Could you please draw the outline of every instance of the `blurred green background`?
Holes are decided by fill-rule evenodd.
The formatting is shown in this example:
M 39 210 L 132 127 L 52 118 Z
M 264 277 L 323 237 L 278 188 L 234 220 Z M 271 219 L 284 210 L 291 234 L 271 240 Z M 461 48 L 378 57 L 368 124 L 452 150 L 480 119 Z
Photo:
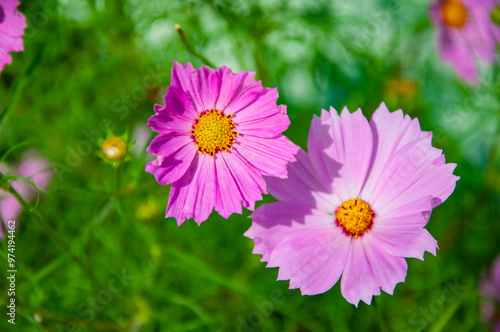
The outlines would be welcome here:
M 0 317 L 0 331 L 412 331 L 489 331 L 480 318 L 481 298 L 476 291 L 483 272 L 500 252 L 500 108 L 499 61 L 493 67 L 481 66 L 481 84 L 473 88 L 460 82 L 450 67 L 442 63 L 435 46 L 436 30 L 428 16 L 429 1 L 370 0 L 336 1 L 277 0 L 269 1 L 50 0 L 46 1 L 23 1 L 19 8 L 28 18 L 24 52 L 14 54 L 13 63 L 2 72 L 0 82 L 0 110 L 9 106 L 0 123 L 0 156 L 15 146 L 6 161 L 16 163 L 27 148 L 39 149 L 54 164 L 56 175 L 36 210 L 69 249 L 64 251 L 26 212 L 21 215 L 16 237 L 17 293 L 17 325 L 8 324 L 5 312 Z M 158 185 L 152 175 L 143 171 L 149 156 L 139 144 L 137 157 L 122 165 L 119 196 L 113 196 L 114 168 L 98 159 L 96 138 L 105 136 L 106 123 L 117 134 L 143 127 L 168 86 L 173 59 L 199 67 L 204 63 L 186 50 L 173 25 L 180 24 L 192 46 L 216 65 L 255 72 L 265 86 L 278 88 L 292 122 L 286 136 L 305 149 L 311 116 L 332 105 L 338 110 L 347 105 L 351 112 L 361 107 L 368 118 L 383 100 L 391 110 L 402 108 L 405 113 L 419 118 L 423 130 L 434 132 L 434 145 L 443 149 L 448 161 L 458 164 L 455 174 L 461 177 L 452 196 L 434 211 L 427 228 L 441 246 L 436 257 L 426 253 L 424 262 L 410 258 L 406 283 L 397 285 L 394 296 L 383 293 L 369 306 L 362 302 L 357 309 L 341 296 L 339 285 L 319 296 L 301 296 L 299 290 L 288 290 L 288 281 L 276 281 L 278 269 L 266 269 L 260 255 L 252 255 L 253 242 L 241 235 L 250 227 L 249 210 L 225 220 L 215 213 L 199 227 L 191 220 L 178 227 L 174 219 L 163 219 L 170 187 Z M 0 283 L 0 306 L 6 310 L 8 285 L 4 277 Z M 1 245 L 0 269 L 7 270 L 5 243 Z

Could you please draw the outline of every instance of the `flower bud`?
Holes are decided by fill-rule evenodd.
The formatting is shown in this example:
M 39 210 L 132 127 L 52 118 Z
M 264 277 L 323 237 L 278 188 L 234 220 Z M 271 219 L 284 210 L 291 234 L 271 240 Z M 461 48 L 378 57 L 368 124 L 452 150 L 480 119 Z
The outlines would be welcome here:
M 121 137 L 117 136 L 112 136 L 103 141 L 101 148 L 102 153 L 105 158 L 111 161 L 116 161 L 122 159 L 125 155 L 127 151 L 127 145 L 125 141 Z

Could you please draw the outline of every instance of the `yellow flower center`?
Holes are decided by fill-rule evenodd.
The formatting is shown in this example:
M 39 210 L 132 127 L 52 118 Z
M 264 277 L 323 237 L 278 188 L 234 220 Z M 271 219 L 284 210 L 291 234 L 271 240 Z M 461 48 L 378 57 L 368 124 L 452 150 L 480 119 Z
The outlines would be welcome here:
M 122 158 L 125 154 L 127 149 L 127 145 L 122 138 L 117 136 L 113 136 L 108 138 L 102 143 L 101 150 L 104 156 L 109 160 L 118 160 Z
M 232 113 L 226 116 L 220 111 L 211 109 L 211 110 L 204 113 L 198 113 L 199 119 L 193 124 L 193 128 L 190 132 L 195 140 L 194 144 L 198 146 L 198 153 L 209 153 L 212 158 L 216 152 L 232 149 L 232 145 L 235 141 L 234 138 L 240 133 L 233 131 L 234 123 L 231 119 Z
M 443 20 L 446 25 L 450 27 L 457 28 L 462 28 L 467 21 L 467 11 L 465 7 L 461 1 L 457 0 L 446 0 L 442 3 L 441 10 Z
M 352 235 L 356 238 L 361 235 L 371 227 L 374 216 L 374 213 L 369 204 L 358 198 L 354 198 L 344 202 L 340 205 L 336 213 L 337 222 L 340 227 L 343 227 L 347 234 Z

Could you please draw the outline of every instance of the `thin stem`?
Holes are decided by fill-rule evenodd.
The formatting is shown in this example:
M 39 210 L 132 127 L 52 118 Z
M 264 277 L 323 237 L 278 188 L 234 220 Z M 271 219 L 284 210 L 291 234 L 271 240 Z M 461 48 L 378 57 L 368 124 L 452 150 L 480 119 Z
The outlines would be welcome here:
M 214 64 L 201 54 L 196 51 L 190 44 L 187 39 L 186 36 L 183 31 L 181 26 L 178 23 L 174 26 L 178 33 L 181 40 L 188 51 L 190 53 L 201 60 L 202 61 L 207 65 L 212 68 L 216 67 Z
M 57 234 L 43 219 L 38 213 L 37 211 L 32 211 L 29 205 L 9 183 L 8 190 L 18 201 L 26 212 L 42 229 L 51 239 L 55 243 L 68 254 L 71 258 L 94 283 L 101 289 L 107 289 L 108 287 L 99 280 L 95 275 L 89 266 L 78 257 L 72 253 L 71 249 L 67 243 L 57 235 Z M 134 310 L 126 300 L 117 294 L 115 294 L 116 298 L 124 305 L 127 310 Z
M 121 206 L 120 197 L 120 164 L 118 164 L 118 165 L 114 167 L 115 172 L 114 185 L 113 194 L 111 198 L 111 200 L 115 206 L 117 212 L 121 218 L 125 218 L 125 213 Z
M 93 282 L 101 288 L 106 288 L 106 286 L 100 282 L 89 267 L 78 257 L 73 254 L 68 244 L 57 235 L 52 229 L 40 216 L 36 211 L 32 211 L 28 204 L 10 184 L 9 186 L 9 191 L 18 201 L 26 212 L 31 218 L 33 220 L 38 223 L 41 228 L 49 237 L 55 243 L 65 251 L 71 258 L 74 262 L 78 264 L 81 268 L 89 277 Z
M 116 200 L 118 197 L 118 195 L 120 187 L 120 165 L 118 165 L 114 168 L 115 170 L 114 186 L 114 190 L 113 194 Z
M 388 332 L 387 326 L 383 318 L 381 310 L 378 299 L 374 299 L 374 305 L 380 329 L 381 332 Z
M 26 80 L 31 74 L 41 59 L 44 50 L 43 46 L 38 52 L 22 76 L 20 76 L 15 84 L 13 94 L 12 92 L 13 97 L 11 100 L 9 105 L 0 113 L 0 125 L 2 124 L 2 120 L 6 115 L 15 105 L 20 97 L 20 93 L 26 82 Z

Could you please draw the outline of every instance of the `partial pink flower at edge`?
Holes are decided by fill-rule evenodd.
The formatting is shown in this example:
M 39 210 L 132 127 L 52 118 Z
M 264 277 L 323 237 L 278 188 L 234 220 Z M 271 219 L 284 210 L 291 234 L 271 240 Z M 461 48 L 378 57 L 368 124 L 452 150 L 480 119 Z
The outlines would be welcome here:
M 25 152 L 20 163 L 13 168 L 12 174 L 5 165 L 0 165 L 0 171 L 7 176 L 14 175 L 26 178 L 35 183 L 40 190 L 46 190 L 50 183 L 53 173 L 47 160 L 40 156 L 39 152 L 34 150 L 30 150 Z M 20 203 L 7 191 L 0 189 L 0 217 L 6 225 L 9 220 L 17 220 L 22 211 Z M 23 199 L 29 202 L 36 200 L 37 196 L 37 190 L 30 184 L 21 180 L 15 180 L 11 182 L 12 187 L 20 194 Z M 0 235 L 3 239 L 5 235 L 2 228 L 0 226 Z
M 479 294 L 484 298 L 481 306 L 481 313 L 483 322 L 492 326 L 494 332 L 500 332 L 500 315 L 500 256 L 498 256 L 493 263 L 490 269 L 484 273 L 479 285 Z
M 457 73 L 462 79 L 471 84 L 478 84 L 478 73 L 476 64 L 479 58 L 491 65 L 495 60 L 497 51 L 497 45 L 500 40 L 500 27 L 491 21 L 491 13 L 500 3 L 498 0 L 436 0 L 431 7 L 431 17 L 438 30 L 438 36 L 437 43 L 440 54 L 444 61 L 452 65 Z
M 0 3 L 0 72 L 3 70 L 4 66 L 12 63 L 12 56 L 8 53 L 23 51 L 24 47 L 22 36 L 24 36 L 24 30 L 27 26 L 25 16 L 16 9 L 19 5 L 19 1 L 15 0 L 5 0 Z

